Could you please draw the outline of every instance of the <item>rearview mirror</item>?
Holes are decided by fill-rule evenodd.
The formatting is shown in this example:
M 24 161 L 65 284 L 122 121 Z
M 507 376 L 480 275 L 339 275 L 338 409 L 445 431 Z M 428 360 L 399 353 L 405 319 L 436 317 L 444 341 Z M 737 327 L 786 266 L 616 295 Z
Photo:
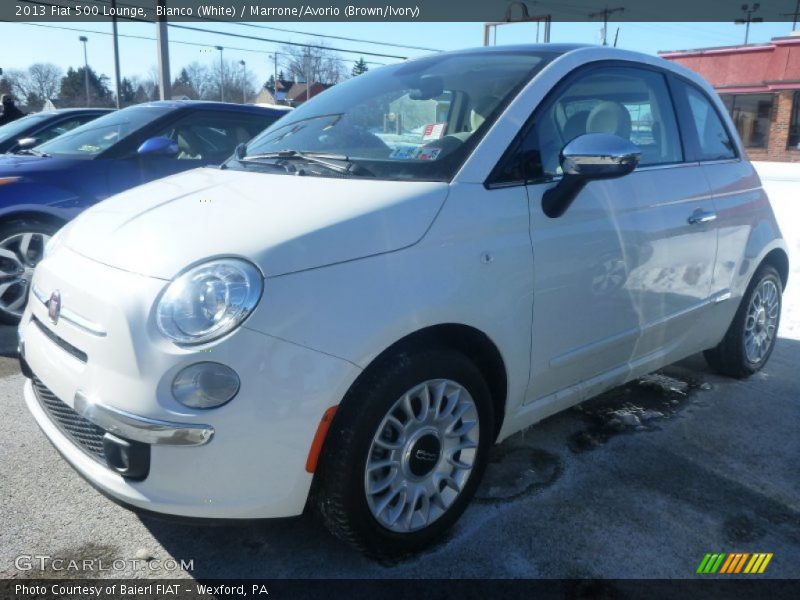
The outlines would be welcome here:
M 141 156 L 173 156 L 179 153 L 179 149 L 178 144 L 169 138 L 165 137 L 154 137 L 148 139 L 140 145 L 136 153 Z
M 409 90 L 409 98 L 413 100 L 430 100 L 442 96 L 444 92 L 444 82 L 442 76 L 429 75 L 425 75 L 418 80 L 416 89 Z
M 622 177 L 633 171 L 639 163 L 641 154 L 639 148 L 627 139 L 611 134 L 591 133 L 576 137 L 563 148 L 559 159 L 564 175 L 558 184 L 543 194 L 542 207 L 546 215 L 552 218 L 560 217 L 569 207 L 577 195 L 589 181 Z
M 38 144 L 39 142 L 38 138 L 32 137 L 24 137 L 26 138 L 21 138 L 17 140 L 17 149 L 22 150 L 32 148 Z

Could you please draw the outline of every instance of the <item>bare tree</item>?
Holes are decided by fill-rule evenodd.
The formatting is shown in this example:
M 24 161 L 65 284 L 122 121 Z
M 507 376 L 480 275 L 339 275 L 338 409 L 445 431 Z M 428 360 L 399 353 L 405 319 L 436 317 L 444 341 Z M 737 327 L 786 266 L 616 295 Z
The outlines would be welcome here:
M 63 76 L 63 72 L 61 68 L 56 65 L 49 63 L 37 63 L 29 67 L 27 75 L 28 95 L 33 94 L 44 102 L 57 96 L 61 86 L 61 80 Z
M 215 100 L 220 100 L 220 86 L 224 80 L 225 101 L 241 103 L 245 99 L 249 102 L 256 93 L 254 73 L 245 67 L 243 68 L 239 61 L 226 61 L 222 64 L 216 62 L 212 63 L 212 68 L 207 70 L 208 76 L 206 80 L 207 85 L 202 96 L 206 99 Z
M 23 103 L 27 101 L 28 94 L 30 93 L 30 84 L 28 75 L 25 71 L 17 69 L 9 69 L 4 72 L 4 78 L 12 94 L 16 96 L 17 100 Z
M 300 81 L 316 82 L 330 84 L 336 84 L 346 78 L 347 70 L 344 62 L 336 52 L 325 48 L 308 48 L 292 46 L 283 46 L 280 55 L 282 64 L 289 78 L 295 78 Z

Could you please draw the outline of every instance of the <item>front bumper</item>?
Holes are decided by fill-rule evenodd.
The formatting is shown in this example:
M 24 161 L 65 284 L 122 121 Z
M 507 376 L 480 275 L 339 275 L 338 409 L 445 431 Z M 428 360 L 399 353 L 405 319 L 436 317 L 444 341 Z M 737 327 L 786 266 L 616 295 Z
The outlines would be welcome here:
M 71 320 L 50 321 L 43 303 L 31 300 L 20 324 L 21 347 L 30 370 L 55 397 L 85 420 L 116 437 L 147 445 L 150 454 L 147 476 L 137 481 L 112 470 L 75 442 L 41 405 L 30 379 L 25 385 L 25 402 L 45 434 L 74 468 L 101 490 L 124 503 L 150 511 L 182 516 L 219 519 L 287 517 L 302 513 L 313 477 L 304 468 L 317 426 L 326 409 L 338 403 L 360 370 L 346 361 L 242 327 L 233 334 L 210 347 L 182 349 L 164 340 L 153 327 L 150 308 L 165 283 L 108 267 L 62 248 L 38 266 L 33 283 L 45 291 L 60 290 L 64 306 L 104 328 L 102 336 Z M 187 365 L 212 358 L 235 369 L 241 378 L 240 392 L 230 403 L 213 410 L 192 410 L 176 402 L 169 389 L 174 375 Z

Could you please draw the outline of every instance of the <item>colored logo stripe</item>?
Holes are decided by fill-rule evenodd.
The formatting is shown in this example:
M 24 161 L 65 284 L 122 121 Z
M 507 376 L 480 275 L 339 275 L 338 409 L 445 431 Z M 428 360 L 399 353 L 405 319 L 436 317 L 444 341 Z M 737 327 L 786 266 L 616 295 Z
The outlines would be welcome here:
M 737 574 L 743 572 L 747 574 L 763 574 L 767 566 L 772 559 L 773 553 L 706 553 L 696 571 L 699 574 L 714 574 L 718 572 L 721 574 Z

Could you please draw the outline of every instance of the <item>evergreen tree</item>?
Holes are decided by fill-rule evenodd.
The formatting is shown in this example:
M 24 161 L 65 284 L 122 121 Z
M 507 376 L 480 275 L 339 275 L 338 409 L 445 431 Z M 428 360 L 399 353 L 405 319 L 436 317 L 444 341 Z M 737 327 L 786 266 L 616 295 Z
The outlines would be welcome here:
M 61 81 L 61 87 L 59 96 L 67 105 L 76 106 L 86 106 L 85 73 L 85 66 L 74 70 L 71 66 Z M 89 106 L 112 106 L 113 95 L 108 86 L 108 77 L 104 75 L 98 75 L 89 67 Z
M 351 73 L 353 77 L 357 76 L 364 73 L 368 71 L 369 69 L 366 63 L 362 57 L 357 61 L 356 61 L 352 69 Z

